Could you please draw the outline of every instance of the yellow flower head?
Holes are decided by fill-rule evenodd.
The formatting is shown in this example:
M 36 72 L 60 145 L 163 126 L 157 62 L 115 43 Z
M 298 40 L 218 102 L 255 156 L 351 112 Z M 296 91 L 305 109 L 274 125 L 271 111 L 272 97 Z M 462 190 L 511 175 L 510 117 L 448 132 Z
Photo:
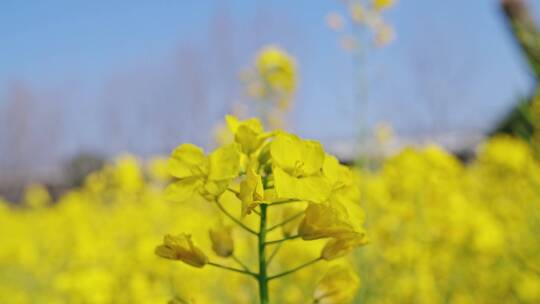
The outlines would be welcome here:
M 232 227 L 228 226 L 222 226 L 215 229 L 210 229 L 209 233 L 212 244 L 212 248 L 215 253 L 219 256 L 224 257 L 228 257 L 232 255 L 234 251 L 234 241 L 232 235 Z
M 293 93 L 296 87 L 296 79 L 295 62 L 293 58 L 280 48 L 274 46 L 270 46 L 263 49 L 258 55 L 256 61 L 256 66 L 259 74 L 265 85 L 270 91 L 274 91 L 280 93 L 290 94 Z
M 182 202 L 198 194 L 208 200 L 212 200 L 224 192 L 230 181 L 238 176 L 240 168 L 240 154 L 238 144 L 231 144 L 223 146 L 206 156 L 201 148 L 191 144 L 183 144 L 174 150 L 169 161 L 169 173 L 178 180 L 169 185 L 166 191 L 167 197 L 171 200 Z
M 176 260 L 180 260 L 192 266 L 197 267 L 202 267 L 208 263 L 208 259 L 206 255 L 197 247 L 193 243 L 191 239 L 191 235 L 183 233 L 176 236 L 166 235 L 164 238 L 163 244 L 156 247 L 155 252 L 158 256 L 168 259 Z
M 271 142 L 270 153 L 274 164 L 273 169 L 275 187 L 277 196 L 283 198 L 295 198 L 303 200 L 318 202 L 322 202 L 326 200 L 330 194 L 330 186 L 328 182 L 322 174 L 322 168 L 325 157 L 325 153 L 320 143 L 312 140 L 303 140 L 294 135 L 281 133 Z
M 332 267 L 318 283 L 317 283 L 314 294 L 314 303 L 323 304 L 347 304 L 353 301 L 357 291 L 360 287 L 360 280 L 356 273 L 353 271 L 351 266 L 337 265 Z

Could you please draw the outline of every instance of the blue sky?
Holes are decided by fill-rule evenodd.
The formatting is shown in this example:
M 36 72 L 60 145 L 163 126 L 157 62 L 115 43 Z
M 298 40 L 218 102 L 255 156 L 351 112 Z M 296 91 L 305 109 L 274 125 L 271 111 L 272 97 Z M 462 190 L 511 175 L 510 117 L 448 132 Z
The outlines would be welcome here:
M 144 153 L 160 152 L 174 144 L 158 145 L 152 132 L 141 126 L 144 114 L 126 119 L 124 141 L 109 145 L 104 144 L 102 136 L 109 133 L 101 117 L 111 102 L 115 102 L 121 116 L 129 112 L 139 103 L 151 108 L 152 99 L 157 98 L 174 103 L 189 103 L 189 98 L 176 99 L 174 83 L 166 84 L 174 72 L 170 63 L 181 59 L 183 52 L 194 52 L 213 85 L 204 85 L 208 90 L 207 119 L 188 128 L 187 134 L 179 135 L 178 140 L 209 138 L 203 127 L 218 120 L 237 97 L 238 88 L 224 90 L 223 86 L 235 86 L 238 71 L 250 63 L 256 50 L 267 44 L 279 44 L 297 58 L 301 79 L 295 107 L 290 116 L 291 127 L 305 136 L 326 140 L 351 139 L 357 130 L 358 108 L 371 124 L 381 120 L 391 122 L 398 132 L 410 136 L 453 131 L 481 132 L 490 128 L 513 104 L 518 96 L 530 93 L 532 83 L 525 64 L 505 25 L 495 0 L 430 0 L 400 1 L 384 18 L 395 27 L 397 38 L 389 47 L 369 51 L 364 64 L 358 65 L 354 58 L 339 47 L 339 35 L 327 28 L 324 17 L 330 12 L 344 10 L 336 0 L 258 1 L 239 0 L 219 1 L 202 0 L 138 1 L 27 1 L 3 0 L 0 4 L 0 106 L 6 103 L 9 89 L 14 83 L 24 83 L 36 96 L 36 102 L 47 108 L 50 102 L 63 111 L 65 131 L 60 142 L 65 154 L 84 149 L 107 150 L 112 153 L 127 150 Z M 234 53 L 223 55 L 214 35 L 216 15 L 231 19 L 228 51 Z M 358 74 L 367 77 L 367 106 L 357 106 Z M 215 72 L 223 64 L 222 75 Z

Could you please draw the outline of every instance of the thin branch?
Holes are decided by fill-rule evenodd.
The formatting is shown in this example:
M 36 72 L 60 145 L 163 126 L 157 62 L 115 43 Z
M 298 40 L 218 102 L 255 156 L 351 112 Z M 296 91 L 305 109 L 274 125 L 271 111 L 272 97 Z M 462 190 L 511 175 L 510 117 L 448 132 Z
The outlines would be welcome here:
M 258 235 L 259 234 L 247 226 L 239 220 L 230 214 L 223 206 L 219 201 L 220 200 L 216 200 L 216 204 L 221 211 L 234 222 L 244 229 L 250 233 L 254 235 Z
M 287 219 L 280 223 L 270 227 L 270 228 L 267 229 L 267 232 L 269 232 L 288 223 L 295 220 L 296 219 L 306 213 L 303 211 Z
M 281 247 L 283 243 L 279 243 L 278 245 L 274 247 L 274 249 L 269 257 L 267 261 L 267 264 L 268 266 L 277 254 Z
M 272 276 L 269 277 L 268 280 L 272 280 L 286 275 L 290 274 L 302 269 L 315 263 L 323 259 L 321 258 L 323 257 L 319 257 L 311 261 L 305 263 L 294 268 L 279 274 Z
M 296 199 L 286 199 L 288 200 L 279 201 L 268 204 L 269 208 L 271 206 L 275 206 L 285 204 L 299 202 L 304 202 L 304 201 Z
M 248 275 L 255 277 L 258 275 L 252 272 L 235 268 L 219 264 L 211 262 L 208 262 L 208 266 L 209 265 L 219 268 L 231 271 Z
M 296 235 L 292 236 L 289 236 L 282 239 L 270 241 L 265 242 L 265 245 L 278 244 L 283 242 L 289 240 L 295 239 L 300 237 L 300 235 Z
M 251 272 L 249 268 L 237 257 L 233 254 L 232 256 L 231 254 L 231 258 L 246 271 Z

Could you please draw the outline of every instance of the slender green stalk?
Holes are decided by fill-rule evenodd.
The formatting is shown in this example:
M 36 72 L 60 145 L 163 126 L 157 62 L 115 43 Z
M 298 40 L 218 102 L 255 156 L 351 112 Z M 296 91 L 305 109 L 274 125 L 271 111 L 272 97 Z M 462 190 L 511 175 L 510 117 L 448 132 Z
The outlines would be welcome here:
M 268 241 L 265 243 L 266 245 L 277 244 L 281 243 L 285 241 L 295 239 L 300 237 L 300 235 L 293 235 L 295 236 L 291 236 L 283 238 L 278 240 Z
M 284 204 L 300 202 L 304 202 L 304 201 L 296 199 L 288 199 L 286 200 L 274 202 L 270 204 L 266 205 L 269 206 L 276 206 Z
M 275 246 L 272 252 L 267 260 L 267 266 L 269 266 L 272 261 L 279 251 L 283 243 L 280 243 L 276 246 Z
M 260 227 L 258 237 L 259 270 L 258 279 L 259 288 L 259 292 L 260 304 L 269 304 L 268 279 L 267 274 L 266 251 L 265 253 L 266 245 L 266 230 L 267 204 L 261 204 L 260 207 Z
M 211 262 L 208 262 L 207 264 L 215 267 L 231 271 L 248 275 L 252 276 L 257 277 L 257 274 L 253 273 L 249 271 L 239 269 L 232 267 L 227 266 Z
M 313 264 L 323 259 L 320 257 L 318 258 L 313 260 L 305 263 L 296 267 L 292 269 L 276 275 L 268 277 L 268 280 L 272 280 L 295 272 Z
M 231 254 L 231 258 L 240 266 L 246 271 L 251 272 L 249 268 L 237 257 L 233 254 L 232 256 Z
M 305 214 L 305 212 L 303 211 L 287 219 L 282 222 L 275 225 L 267 229 L 267 232 L 269 232 L 290 222 L 293 221 L 298 218 Z
M 216 200 L 216 204 L 221 211 L 234 222 L 244 229 L 245 230 L 254 235 L 258 235 L 258 233 L 248 227 L 243 223 L 239 220 L 230 214 L 223 206 L 219 201 L 220 200 Z

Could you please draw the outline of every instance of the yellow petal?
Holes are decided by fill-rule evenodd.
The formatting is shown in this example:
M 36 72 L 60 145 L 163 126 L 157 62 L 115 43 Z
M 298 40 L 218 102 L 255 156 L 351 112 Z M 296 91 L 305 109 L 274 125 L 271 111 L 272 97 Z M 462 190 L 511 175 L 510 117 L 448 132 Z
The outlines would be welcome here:
M 279 167 L 288 172 L 292 172 L 295 171 L 298 161 L 302 159 L 302 152 L 301 143 L 299 138 L 293 135 L 287 134 L 280 134 L 275 138 L 271 144 L 270 150 L 271 156 L 275 164 Z
M 333 260 L 344 256 L 352 252 L 356 248 L 360 246 L 364 245 L 368 243 L 365 233 L 359 233 L 356 235 L 351 237 L 345 238 L 341 238 L 333 239 L 329 240 L 323 249 L 321 255 L 322 258 L 326 260 Z
M 195 145 L 191 144 L 182 144 L 173 151 L 171 156 L 168 162 L 168 167 L 169 173 L 173 176 L 177 178 L 184 178 L 194 176 L 199 176 L 204 174 L 207 170 L 207 160 L 203 150 L 199 147 Z
M 311 176 L 303 178 L 297 178 L 290 175 L 279 167 L 274 167 L 274 182 L 276 193 L 279 198 L 284 198 L 297 199 L 315 202 L 324 202 L 329 198 L 330 192 L 330 187 L 326 179 L 321 176 Z
M 165 196 L 167 200 L 175 202 L 183 202 L 193 197 L 203 185 L 202 180 L 195 178 L 186 178 L 181 180 L 180 180 L 173 183 L 169 184 L 165 190 Z
M 294 135 L 284 133 L 277 135 L 272 143 L 271 148 L 271 155 L 276 165 L 292 175 L 297 176 L 306 176 L 315 174 L 320 172 L 325 156 L 324 150 L 319 142 L 310 140 L 302 140 Z
M 209 155 L 210 167 L 208 177 L 209 180 L 230 180 L 235 178 L 238 176 L 240 167 L 240 154 L 237 144 L 230 144 L 217 149 Z

